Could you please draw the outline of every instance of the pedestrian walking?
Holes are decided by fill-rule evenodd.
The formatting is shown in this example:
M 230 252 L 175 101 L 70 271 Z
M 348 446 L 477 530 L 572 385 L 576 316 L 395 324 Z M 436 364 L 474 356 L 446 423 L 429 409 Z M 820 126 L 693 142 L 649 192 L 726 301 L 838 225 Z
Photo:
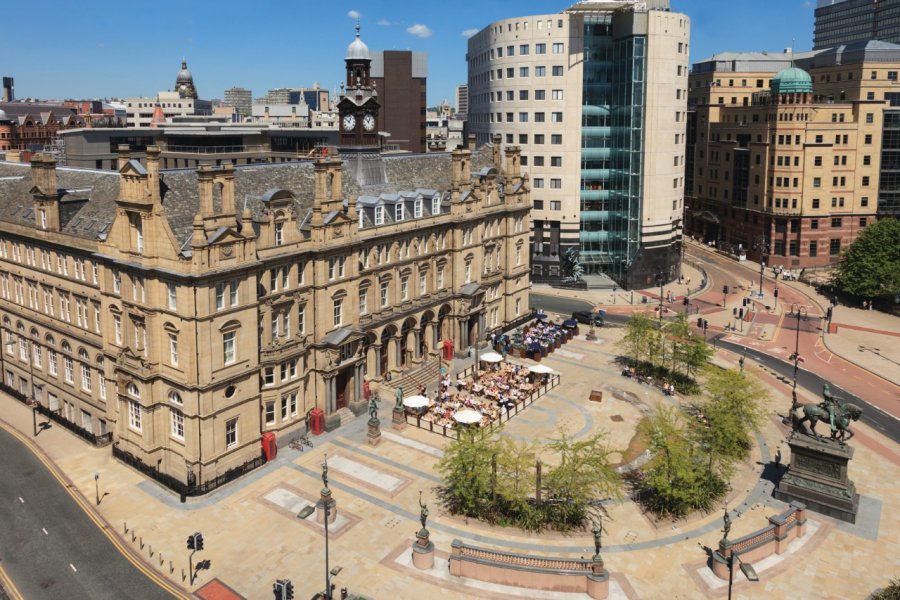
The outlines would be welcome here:
M 868 310 L 873 310 L 873 304 L 871 300 L 869 300 L 868 303 Z
M 782 449 L 778 448 L 775 455 L 775 464 L 776 468 L 780 468 L 781 464 L 782 457 L 781 450 Z

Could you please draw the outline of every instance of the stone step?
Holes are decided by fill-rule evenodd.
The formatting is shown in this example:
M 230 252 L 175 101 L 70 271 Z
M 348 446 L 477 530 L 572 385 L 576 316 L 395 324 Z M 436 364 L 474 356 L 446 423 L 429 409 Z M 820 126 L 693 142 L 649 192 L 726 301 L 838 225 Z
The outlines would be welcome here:
M 343 407 L 334 413 L 340 416 L 340 425 L 343 426 L 357 418 L 348 407 Z
M 421 367 L 389 382 L 382 382 L 380 390 L 380 395 L 382 399 L 387 398 L 392 398 L 397 387 L 402 387 L 404 391 L 404 396 L 415 394 L 418 387 L 423 384 L 427 386 L 433 383 L 436 383 L 440 366 L 440 361 L 435 359 Z

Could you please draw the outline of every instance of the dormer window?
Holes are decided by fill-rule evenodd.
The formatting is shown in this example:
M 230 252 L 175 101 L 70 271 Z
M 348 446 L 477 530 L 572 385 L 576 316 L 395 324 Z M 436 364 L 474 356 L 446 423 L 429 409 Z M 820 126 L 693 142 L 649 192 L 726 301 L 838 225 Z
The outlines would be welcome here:
M 384 206 L 375 206 L 375 225 L 384 225 Z
M 404 207 L 402 203 L 395 204 L 395 221 L 399 222 L 403 220 L 404 216 Z
M 47 229 L 47 214 L 45 209 L 40 209 L 39 212 L 40 225 L 41 229 Z
M 275 223 L 274 230 L 274 242 L 275 246 L 279 246 L 283 244 L 284 240 L 284 223 L 280 221 Z
M 423 202 L 421 198 L 415 200 L 414 209 L 414 218 L 421 218 L 423 213 Z
M 130 213 L 129 218 L 134 237 L 134 249 L 136 253 L 141 254 L 143 253 L 144 245 L 144 238 L 142 228 L 142 220 L 140 214 Z
M 436 215 L 440 214 L 440 198 L 441 197 L 437 196 L 432 199 L 432 215 Z

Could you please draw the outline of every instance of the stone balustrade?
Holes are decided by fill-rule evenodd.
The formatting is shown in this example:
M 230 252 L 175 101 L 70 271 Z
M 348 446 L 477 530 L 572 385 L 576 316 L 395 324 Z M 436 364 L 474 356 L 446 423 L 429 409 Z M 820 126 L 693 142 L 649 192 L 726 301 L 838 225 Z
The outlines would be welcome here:
M 466 545 L 459 540 L 453 540 L 449 565 L 451 575 L 470 578 L 491 583 L 539 590 L 574 593 L 586 593 L 592 598 L 598 599 L 607 598 L 609 574 L 603 566 L 603 560 L 558 558 L 524 555 Z
M 782 554 L 793 540 L 803 536 L 806 530 L 806 507 L 801 502 L 791 502 L 789 509 L 778 515 L 770 517 L 768 526 L 735 540 L 720 540 L 718 549 L 712 553 L 712 569 L 715 575 L 724 580 L 729 579 L 729 559 L 733 555 L 745 563 L 757 562 L 773 554 Z

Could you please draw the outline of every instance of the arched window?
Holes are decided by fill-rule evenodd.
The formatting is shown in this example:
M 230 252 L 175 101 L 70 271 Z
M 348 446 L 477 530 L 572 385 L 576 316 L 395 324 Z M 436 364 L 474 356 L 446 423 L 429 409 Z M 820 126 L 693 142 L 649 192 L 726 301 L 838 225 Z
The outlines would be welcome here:
M 140 399 L 140 391 L 136 385 L 132 381 L 126 386 L 126 391 L 128 395 L 136 399 Z
M 175 390 L 170 390 L 168 394 L 168 399 L 170 403 L 176 404 L 180 406 L 183 405 L 183 400 L 179 393 Z
M 79 350 L 78 355 L 80 361 L 81 371 L 81 386 L 83 391 L 90 392 L 92 391 L 91 371 L 88 353 L 83 348 Z

